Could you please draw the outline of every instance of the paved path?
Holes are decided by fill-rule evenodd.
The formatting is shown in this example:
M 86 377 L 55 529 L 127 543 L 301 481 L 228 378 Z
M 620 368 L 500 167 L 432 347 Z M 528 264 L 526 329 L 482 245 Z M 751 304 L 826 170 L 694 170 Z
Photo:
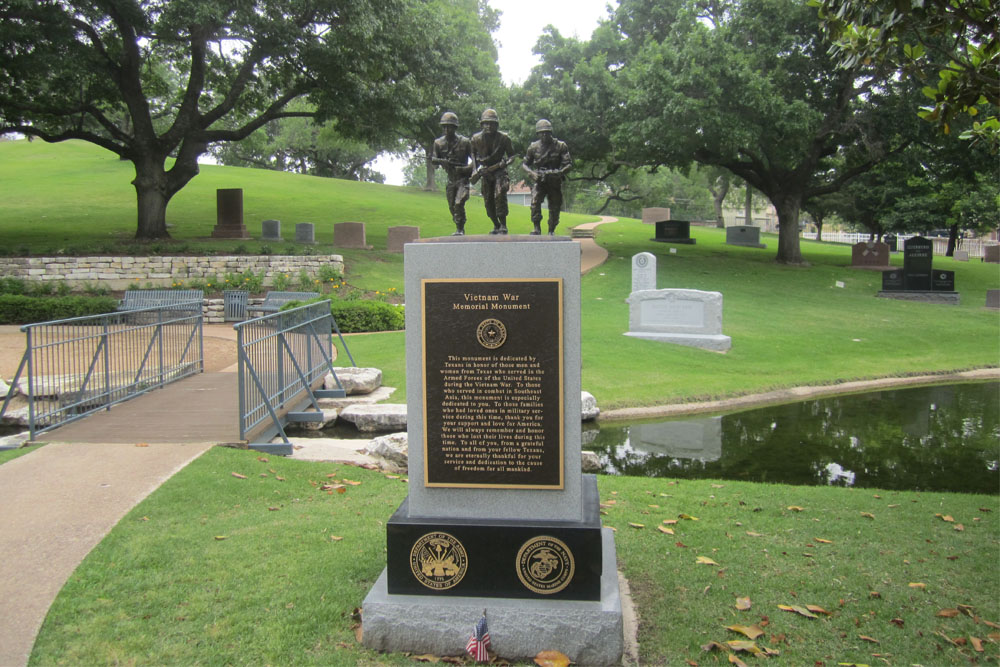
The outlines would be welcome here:
M 573 239 L 581 244 L 581 273 L 585 274 L 597 266 L 603 263 L 608 257 L 608 252 L 603 248 L 597 245 L 593 239 L 589 238 Z M 602 224 L 613 222 L 618 222 L 617 218 L 610 216 L 601 216 L 601 221 L 578 225 L 573 229 L 592 230 Z

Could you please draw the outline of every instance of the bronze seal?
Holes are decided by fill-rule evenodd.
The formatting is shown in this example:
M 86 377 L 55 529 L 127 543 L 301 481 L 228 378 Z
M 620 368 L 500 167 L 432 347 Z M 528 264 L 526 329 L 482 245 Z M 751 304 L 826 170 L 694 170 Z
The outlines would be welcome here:
M 460 582 L 466 573 L 468 562 L 467 554 L 462 544 L 452 535 L 442 532 L 431 532 L 419 538 L 411 549 L 410 564 L 412 574 L 425 587 L 435 590 L 444 590 L 452 588 Z
M 533 592 L 545 595 L 557 593 L 568 586 L 575 572 L 575 563 L 572 553 L 565 543 L 558 539 L 550 536 L 539 536 L 529 540 L 521 546 L 516 559 L 517 574 L 523 585 Z
M 499 348 L 506 342 L 507 336 L 506 326 L 499 320 L 494 318 L 490 318 L 483 321 L 478 325 L 476 334 L 478 342 L 485 348 L 493 350 Z

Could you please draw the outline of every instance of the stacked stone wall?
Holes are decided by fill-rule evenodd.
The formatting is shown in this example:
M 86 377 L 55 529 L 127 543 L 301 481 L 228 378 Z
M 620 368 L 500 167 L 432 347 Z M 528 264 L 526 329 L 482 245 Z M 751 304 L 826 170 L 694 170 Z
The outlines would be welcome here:
M 287 274 L 294 280 L 303 269 L 312 276 L 323 266 L 332 266 L 343 274 L 344 266 L 342 255 L 289 256 L 285 255 L 236 255 L 231 256 L 164 256 L 142 257 L 119 256 L 65 257 L 0 257 L 0 276 L 13 276 L 32 281 L 65 281 L 72 286 L 80 286 L 86 283 L 114 290 L 121 290 L 135 284 L 145 287 L 147 282 L 156 287 L 169 287 L 176 282 L 185 282 L 194 279 L 205 280 L 230 273 L 237 274 L 252 270 L 257 275 L 264 273 L 263 285 L 270 288 L 278 275 Z

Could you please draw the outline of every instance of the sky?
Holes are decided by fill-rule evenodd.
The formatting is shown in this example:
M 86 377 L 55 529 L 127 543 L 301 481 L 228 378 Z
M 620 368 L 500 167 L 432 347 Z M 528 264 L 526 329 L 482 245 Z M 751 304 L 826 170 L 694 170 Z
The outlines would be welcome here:
M 545 26 L 552 24 L 563 36 L 588 39 L 600 20 L 607 17 L 607 3 L 617 4 L 616 0 L 490 0 L 490 6 L 501 11 L 500 28 L 493 36 L 500 45 L 498 61 L 504 83 L 508 85 L 522 83 L 540 59 L 531 52 Z M 382 155 L 372 166 L 385 175 L 387 184 L 402 185 L 404 160 Z

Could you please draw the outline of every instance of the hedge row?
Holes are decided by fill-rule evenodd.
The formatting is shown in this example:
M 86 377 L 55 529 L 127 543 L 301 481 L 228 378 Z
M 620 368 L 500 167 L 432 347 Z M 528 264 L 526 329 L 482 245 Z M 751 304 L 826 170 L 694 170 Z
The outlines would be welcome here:
M 403 330 L 405 327 L 404 308 L 384 302 L 363 300 L 331 300 L 331 313 L 335 320 L 341 333 L 358 333 Z M 330 298 L 322 296 L 308 301 L 291 301 L 282 306 L 281 310 L 287 310 L 301 306 L 305 304 L 318 302 Z
M 4 294 L 0 296 L 0 324 L 25 324 L 107 313 L 115 311 L 119 301 L 110 297 L 67 296 L 63 297 L 34 297 Z

